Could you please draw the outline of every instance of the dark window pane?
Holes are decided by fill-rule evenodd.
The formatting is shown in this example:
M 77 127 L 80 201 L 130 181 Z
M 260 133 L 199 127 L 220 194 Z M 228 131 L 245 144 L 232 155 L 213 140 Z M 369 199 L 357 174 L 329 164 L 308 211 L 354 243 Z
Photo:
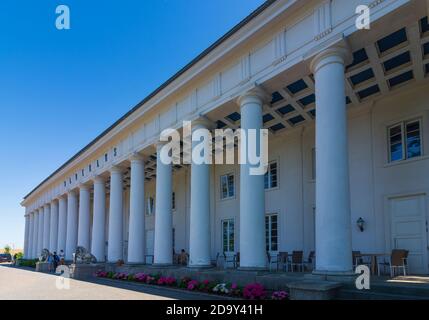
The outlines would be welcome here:
M 403 156 L 402 148 L 402 144 L 391 145 L 391 161 L 395 161 L 402 160 Z

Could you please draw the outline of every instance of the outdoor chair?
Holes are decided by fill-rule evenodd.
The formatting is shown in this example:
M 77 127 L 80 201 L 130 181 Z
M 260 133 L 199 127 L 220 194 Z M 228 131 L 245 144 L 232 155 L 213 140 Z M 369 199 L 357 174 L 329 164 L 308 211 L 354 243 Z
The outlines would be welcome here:
M 303 262 L 305 263 L 304 264 L 307 269 L 311 271 L 312 270 L 314 270 L 315 266 L 315 251 L 311 251 L 309 254 L 308 260 Z
M 359 255 L 361 255 L 361 251 L 352 251 L 352 261 L 353 269 L 354 269 L 359 265 L 361 260 L 362 260 L 362 257 Z
M 232 266 L 234 269 L 238 267 L 239 257 L 239 253 L 236 254 L 232 253 L 228 253 L 224 252 L 223 254 L 224 260 L 224 269 L 227 269 L 229 265 L 233 265 Z
M 289 257 L 288 252 L 279 252 L 277 256 L 277 269 L 281 269 L 283 271 L 288 272 L 289 268 L 289 260 L 288 262 Z
M 292 253 L 292 257 L 291 264 L 290 262 L 292 272 L 294 272 L 295 267 L 297 267 L 298 272 L 304 272 L 304 266 L 303 255 L 303 251 L 293 251 Z
M 393 249 L 391 253 L 390 257 L 387 257 L 384 262 L 379 262 L 378 265 L 378 274 L 380 277 L 382 267 L 384 271 L 387 266 L 390 270 L 390 275 L 392 279 L 395 275 L 395 271 L 398 270 L 400 271 L 402 268 L 403 275 L 405 276 L 407 275 L 407 271 L 408 265 L 407 260 L 409 251 L 408 250 L 398 249 Z
M 280 270 L 279 269 L 279 255 L 277 254 L 273 254 L 268 251 L 267 252 L 267 258 L 270 272 L 272 269 L 273 264 L 276 267 L 276 271 Z
M 362 256 L 361 251 L 352 251 L 352 263 L 353 269 L 357 269 L 355 268 L 359 265 L 365 265 L 371 268 L 371 261 L 365 261 L 364 257 Z

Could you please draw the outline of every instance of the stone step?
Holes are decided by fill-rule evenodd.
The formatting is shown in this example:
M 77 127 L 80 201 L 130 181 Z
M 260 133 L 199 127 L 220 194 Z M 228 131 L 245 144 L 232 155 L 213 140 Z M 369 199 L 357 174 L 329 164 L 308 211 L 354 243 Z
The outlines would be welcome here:
M 342 289 L 339 294 L 336 298 L 338 300 L 428 300 L 429 297 L 418 296 L 399 294 L 394 294 L 392 293 L 362 290 Z
M 353 286 L 347 286 L 343 288 L 343 290 L 372 293 L 391 295 L 408 297 L 419 297 L 425 299 L 429 299 L 429 286 L 426 284 L 420 286 L 416 285 L 399 284 L 395 285 L 391 283 L 371 283 L 371 290 L 358 290 Z

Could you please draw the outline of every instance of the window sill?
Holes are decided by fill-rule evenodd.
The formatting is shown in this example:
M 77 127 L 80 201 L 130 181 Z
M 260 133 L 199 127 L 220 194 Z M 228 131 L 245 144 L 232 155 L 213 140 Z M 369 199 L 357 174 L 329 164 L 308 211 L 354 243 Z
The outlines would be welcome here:
M 233 197 L 221 198 L 219 200 L 220 202 L 234 200 L 237 198 L 235 196 L 231 196 Z
M 397 161 L 389 163 L 387 163 L 382 167 L 387 168 L 402 165 L 403 165 L 415 162 L 424 160 L 428 160 L 429 158 L 429 156 L 419 156 L 421 157 L 417 157 L 409 159 Z
M 264 187 L 265 192 L 276 191 L 280 189 L 280 187 L 278 186 L 276 187 L 269 188 L 265 189 Z

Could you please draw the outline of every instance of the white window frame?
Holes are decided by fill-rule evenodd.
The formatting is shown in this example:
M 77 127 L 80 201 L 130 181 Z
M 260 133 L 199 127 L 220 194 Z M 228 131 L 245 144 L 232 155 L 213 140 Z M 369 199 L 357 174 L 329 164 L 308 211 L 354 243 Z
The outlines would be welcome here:
M 267 231 L 265 227 L 265 236 L 268 241 L 266 244 L 269 250 L 267 251 L 272 252 L 278 252 L 279 250 L 279 245 L 280 241 L 279 232 L 279 214 L 277 213 L 269 213 L 265 215 L 265 218 L 264 223 L 266 223 L 266 219 L 268 218 L 268 240 L 267 237 Z M 277 243 L 277 250 L 272 250 L 272 217 L 275 216 L 276 216 L 277 229 L 277 237 L 276 235 Z
M 221 244 L 222 252 L 226 253 L 230 253 L 235 252 L 236 237 L 235 224 L 235 220 L 236 219 L 232 218 L 221 219 Z M 230 249 L 230 236 L 229 232 L 231 221 L 233 224 L 233 247 L 231 252 L 231 250 L 225 251 L 224 244 L 224 223 L 227 223 L 227 232 L 228 230 L 227 237 L 227 248 Z
M 265 191 L 275 190 L 279 188 L 279 162 L 276 158 L 276 160 L 273 160 L 268 163 L 268 170 L 267 172 L 264 176 L 264 187 Z M 276 165 L 276 172 L 277 170 L 276 176 L 276 180 L 277 184 L 274 188 L 271 184 L 272 184 L 272 182 L 271 165 L 275 163 Z M 267 175 L 268 175 L 268 186 L 266 189 L 265 187 L 265 175 Z
M 220 199 L 222 200 L 226 200 L 235 198 L 236 190 L 236 184 L 235 173 L 228 173 L 220 175 Z M 228 180 L 229 176 L 232 176 L 233 178 L 233 193 L 230 197 L 230 192 Z M 226 182 L 227 194 L 225 198 L 223 195 L 223 187 L 222 183 L 223 177 L 226 177 Z
M 424 144 L 423 139 L 423 135 L 422 131 L 423 131 L 422 121 L 421 117 L 408 120 L 404 120 L 388 126 L 387 129 L 387 145 L 388 159 L 389 163 L 396 163 L 407 160 L 414 159 L 424 156 L 423 147 Z M 420 156 L 415 157 L 411 158 L 408 158 L 407 141 L 407 135 L 406 128 L 407 124 L 414 122 L 419 122 L 419 128 L 420 150 Z M 397 160 L 392 160 L 390 134 L 391 129 L 400 126 L 401 129 L 402 158 Z

